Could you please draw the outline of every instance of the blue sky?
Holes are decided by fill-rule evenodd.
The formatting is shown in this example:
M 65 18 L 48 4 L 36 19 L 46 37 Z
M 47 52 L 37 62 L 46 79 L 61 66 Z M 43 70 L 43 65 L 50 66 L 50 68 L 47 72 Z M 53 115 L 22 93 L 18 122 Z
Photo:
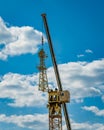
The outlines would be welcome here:
M 59 69 L 60 75 L 62 82 L 63 88 L 69 90 L 71 95 L 71 102 L 67 106 L 72 128 L 72 130 L 104 130 L 104 63 L 104 4 L 103 0 L 60 0 L 13 0 L 9 1 L 5 0 L 1 0 L 0 3 L 0 93 L 0 130 L 48 130 L 48 111 L 46 107 L 47 101 L 47 93 L 43 94 L 42 92 L 38 91 L 38 74 L 37 65 L 39 65 L 38 52 L 41 47 L 41 35 L 43 32 L 45 37 L 45 31 L 43 26 L 43 22 L 41 16 L 42 13 L 46 13 L 54 48 L 55 53 Z M 54 76 L 52 63 L 47 42 L 44 36 L 45 42 L 44 47 L 48 57 L 46 61 L 48 80 L 50 85 L 56 86 L 55 76 Z M 63 120 L 63 130 L 67 129 Z M 44 124 L 44 128 L 42 127 Z

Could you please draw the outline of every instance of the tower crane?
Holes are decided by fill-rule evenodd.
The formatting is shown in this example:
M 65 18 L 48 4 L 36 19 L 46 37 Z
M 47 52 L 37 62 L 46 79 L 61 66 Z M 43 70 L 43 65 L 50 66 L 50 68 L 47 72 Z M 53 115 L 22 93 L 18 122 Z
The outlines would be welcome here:
M 61 81 L 58 68 L 56 61 L 55 55 L 54 52 L 51 38 L 49 30 L 47 21 L 46 16 L 46 14 L 42 14 L 41 16 L 42 16 L 45 29 L 50 51 L 53 65 L 54 70 L 57 83 L 58 89 L 56 89 L 54 90 L 49 88 L 48 83 L 47 75 L 46 73 L 45 58 L 47 58 L 47 54 L 46 56 L 44 49 L 43 48 L 41 49 L 38 54 L 40 59 L 40 65 L 38 66 L 39 72 L 40 70 L 39 77 L 39 90 L 44 92 L 45 91 L 49 92 L 48 93 L 48 106 L 47 104 L 49 111 L 49 130 L 62 130 L 62 107 L 63 109 L 64 114 L 67 130 L 71 130 L 70 120 L 69 119 L 66 103 L 69 102 L 70 96 L 70 95 L 69 91 L 65 90 L 63 90 Z M 42 44 L 43 47 L 43 39 L 42 37 Z

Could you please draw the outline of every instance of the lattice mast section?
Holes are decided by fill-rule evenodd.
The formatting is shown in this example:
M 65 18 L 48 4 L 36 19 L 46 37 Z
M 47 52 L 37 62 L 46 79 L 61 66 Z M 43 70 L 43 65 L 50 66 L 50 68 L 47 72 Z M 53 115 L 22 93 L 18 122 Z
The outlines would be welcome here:
M 49 130 L 62 130 L 62 104 L 64 103 L 68 103 L 70 98 L 70 94 L 69 91 L 65 90 L 66 91 L 60 91 L 57 89 L 53 90 L 55 91 L 52 90 L 48 92 L 48 97 L 49 95 L 48 99 L 48 103 L 49 113 Z
M 49 97 L 48 102 L 49 116 L 49 130 L 62 130 L 62 115 L 61 108 L 61 104 L 59 100 L 59 91 L 56 89 L 55 91 L 51 90 L 48 94 Z
M 40 70 L 39 77 L 39 90 L 42 91 L 48 91 L 48 81 L 46 71 L 47 69 L 45 65 L 45 59 L 47 58 L 47 54 L 46 56 L 45 52 L 43 48 L 39 51 L 38 55 L 40 59 L 40 65 L 38 66 L 39 72 Z

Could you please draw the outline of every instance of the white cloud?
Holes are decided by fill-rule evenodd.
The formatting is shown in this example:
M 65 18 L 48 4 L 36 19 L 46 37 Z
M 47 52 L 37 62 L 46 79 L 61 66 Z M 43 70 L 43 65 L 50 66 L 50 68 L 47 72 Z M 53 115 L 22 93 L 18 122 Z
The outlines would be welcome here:
M 59 65 L 60 74 L 62 83 L 64 89 L 68 89 L 70 91 L 71 95 L 71 99 L 81 99 L 85 97 L 97 96 L 101 96 L 103 93 L 104 89 L 103 89 L 104 87 L 102 87 L 104 83 L 103 76 L 104 78 L 104 59 L 100 59 L 102 60 L 97 60 L 90 62 L 72 62 L 64 64 Z M 52 78 L 53 76 L 52 72 L 52 68 L 49 68 L 48 71 L 49 71 L 48 74 L 49 81 L 53 82 L 55 81 L 52 81 L 56 79 Z
M 104 108 L 103 110 L 99 110 L 96 106 L 92 106 L 88 107 L 89 106 L 85 106 L 81 108 L 87 111 L 93 112 L 95 115 L 100 116 L 104 116 Z
M 59 67 L 60 75 L 64 91 L 65 89 L 68 90 L 69 90 L 71 94 L 71 99 L 77 102 L 83 102 L 83 98 L 88 97 L 99 96 L 103 96 L 104 88 L 104 79 L 103 81 L 104 73 L 104 59 L 100 59 L 102 60 L 97 60 L 92 62 L 86 63 L 88 62 L 72 62 L 64 64 L 59 65 Z M 14 100 L 14 102 L 13 103 L 9 103 L 9 105 L 22 107 L 23 106 L 37 106 L 46 104 L 47 100 L 47 92 L 43 97 L 43 92 L 38 91 L 38 85 L 39 79 L 38 74 L 26 75 L 17 74 L 13 73 L 9 73 L 2 76 L 1 75 L 0 90 L 3 93 L 0 93 L 0 98 L 6 98 L 6 97 Z M 49 85 L 49 86 L 56 87 L 56 82 L 54 72 L 52 67 L 47 70 Z
M 0 122 L 3 122 L 11 124 L 11 123 L 17 125 L 18 127 L 32 129 L 30 130 L 34 130 L 34 127 L 36 130 L 40 129 L 38 130 L 45 130 L 43 129 L 47 130 L 49 129 L 48 126 L 48 114 L 42 114 L 26 115 L 16 115 L 6 116 L 5 114 L 1 114 L 0 117 Z M 74 121 L 71 121 L 71 124 L 72 130 L 104 130 L 104 125 L 100 123 L 90 123 L 86 122 L 78 123 Z M 66 125 L 64 125 L 63 128 L 63 130 L 66 130 Z
M 34 130 L 34 128 L 38 130 L 39 129 L 40 130 L 44 130 L 45 127 L 47 130 L 48 128 L 48 114 L 41 114 L 27 115 L 17 115 L 19 116 L 15 115 L 7 116 L 5 114 L 1 114 L 0 117 L 0 122 L 3 122 L 11 124 L 11 123 L 23 128 L 28 128 Z M 44 125 L 44 128 L 43 127 Z
M 72 122 L 72 129 L 75 130 L 104 130 L 104 125 L 100 123 L 93 123 L 95 124 L 84 122 L 86 123 L 80 123 Z M 64 130 L 65 130 L 65 129 L 64 128 Z
M 77 98 L 79 99 L 75 99 L 75 103 L 82 103 L 83 101 L 83 99 Z
M 7 27 L 5 23 L 1 17 L 0 18 L 0 44 L 3 44 L 4 46 L 1 50 L 0 55 L 0 59 L 5 60 L 9 57 L 7 56 L 14 56 L 28 53 L 32 53 L 33 54 L 37 52 L 38 48 L 38 47 L 41 43 L 41 39 L 42 33 L 40 31 L 36 30 L 32 27 L 28 26 L 24 26 L 20 27 L 15 26 Z M 46 39 L 45 40 L 46 42 Z
M 1 78 L 0 87 L 0 91 L 3 93 L 0 93 L 0 98 L 9 98 L 14 100 L 14 102 L 10 103 L 7 104 L 13 106 L 15 107 L 18 106 L 16 107 L 31 106 L 40 106 L 44 104 L 47 100 L 47 96 L 48 95 L 44 94 L 44 97 L 42 92 L 38 91 L 38 75 L 23 75 L 17 74 L 9 73 L 7 74 L 2 77 Z
M 93 53 L 93 51 L 89 49 L 86 49 L 85 52 L 88 53 Z
M 77 58 L 84 57 L 84 54 L 80 54 L 76 56 L 79 57 Z
M 88 54 L 92 54 L 94 52 L 92 50 L 88 49 L 86 49 L 84 53 L 85 54 L 78 54 L 77 56 L 78 58 L 85 57 L 87 53 Z

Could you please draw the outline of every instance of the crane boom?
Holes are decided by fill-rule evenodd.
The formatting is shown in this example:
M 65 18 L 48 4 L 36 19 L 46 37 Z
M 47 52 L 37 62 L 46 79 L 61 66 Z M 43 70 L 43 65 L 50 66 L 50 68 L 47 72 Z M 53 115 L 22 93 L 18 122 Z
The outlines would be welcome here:
M 53 64 L 55 74 L 58 87 L 61 92 L 63 90 L 62 87 L 61 81 L 58 69 L 56 61 L 54 52 L 52 44 L 51 36 L 50 35 L 47 21 L 46 16 L 46 14 L 42 14 L 42 16 L 44 24 L 47 37 L 49 45 L 51 56 Z M 62 105 L 65 118 L 67 129 L 67 130 L 71 130 L 71 127 L 69 119 L 68 114 L 67 108 L 65 103 L 62 104 Z

